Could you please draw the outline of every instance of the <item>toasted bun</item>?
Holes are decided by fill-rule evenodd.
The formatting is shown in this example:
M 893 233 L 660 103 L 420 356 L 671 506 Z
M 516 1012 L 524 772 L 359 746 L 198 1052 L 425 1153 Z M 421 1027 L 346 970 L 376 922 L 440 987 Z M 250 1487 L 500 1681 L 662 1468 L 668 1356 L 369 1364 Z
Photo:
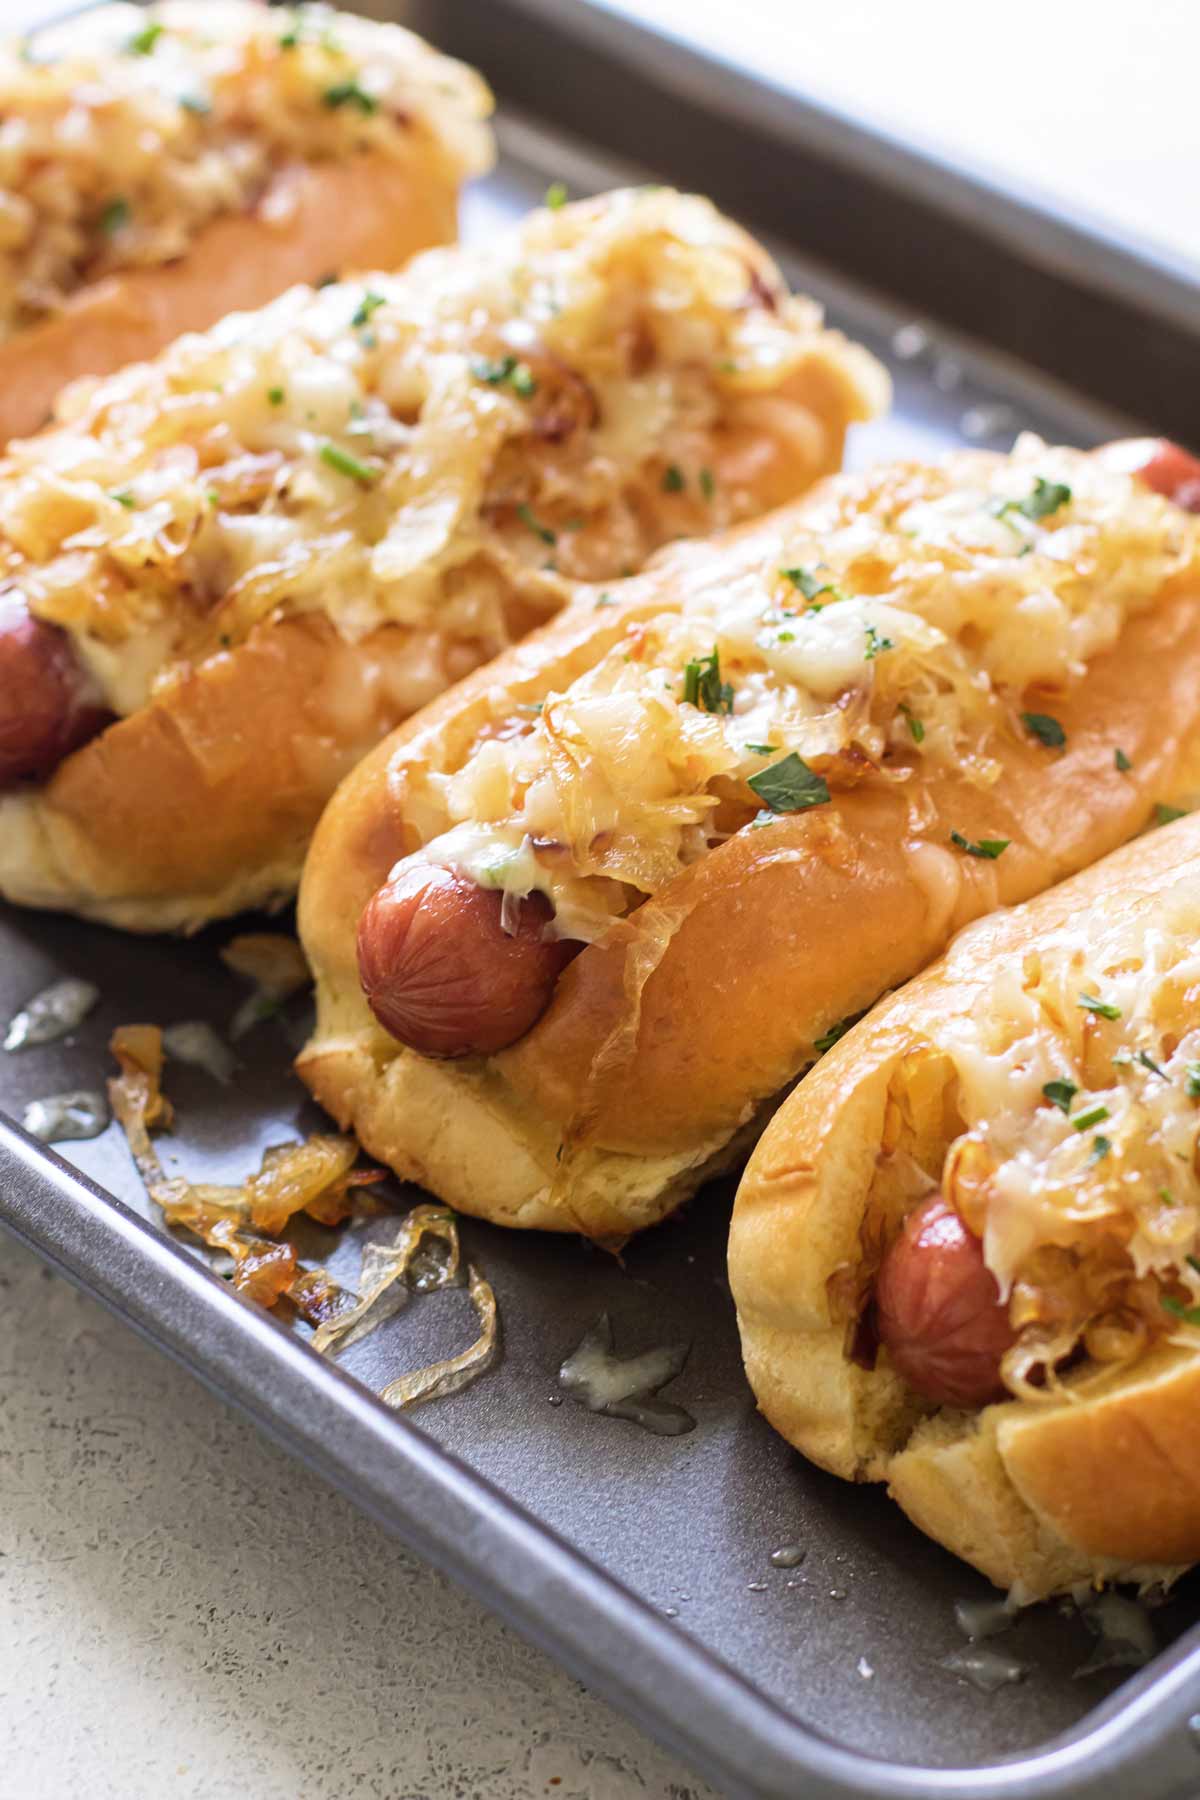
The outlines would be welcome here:
M 1200 815 L 1140 839 L 1035 900 L 978 923 L 945 956 L 873 1013 L 827 1053 L 779 1112 L 751 1158 L 738 1193 L 730 1234 L 729 1265 L 747 1372 L 763 1413 L 785 1437 L 815 1461 L 845 1478 L 882 1480 L 918 1526 L 1024 1599 L 1034 1599 L 1093 1579 L 1161 1577 L 1200 1557 L 1200 1450 L 1193 1424 L 1200 1387 L 1200 1355 L 1168 1343 L 1081 1394 L 1035 1404 L 1014 1399 L 973 1413 L 944 1409 L 931 1415 L 883 1360 L 870 1372 L 847 1359 L 844 1327 L 832 1318 L 828 1282 L 836 1270 L 860 1265 L 864 1214 L 883 1134 L 889 1085 L 905 1052 L 975 1005 L 999 968 L 1016 963 L 1049 932 L 1098 907 L 1108 919 L 1137 921 L 1200 855 Z
M 255 308 L 296 283 L 316 281 L 328 274 L 367 268 L 398 268 L 419 250 L 454 240 L 457 190 L 453 173 L 429 158 L 365 152 L 348 160 L 294 165 L 275 178 L 252 213 L 218 218 L 199 232 L 187 254 L 175 262 L 129 270 L 84 287 L 54 317 L 26 329 L 0 347 L 0 443 L 38 430 L 49 419 L 56 394 L 75 377 L 103 375 L 151 356 L 185 331 L 205 329 L 230 312 Z
M 671 550 L 623 590 L 622 604 L 597 612 L 581 605 L 477 675 L 377 750 L 345 783 L 321 823 L 301 890 L 301 930 L 318 983 L 318 1028 L 297 1064 L 302 1077 L 343 1126 L 353 1124 L 368 1151 L 465 1210 L 505 1223 L 620 1236 L 662 1217 L 711 1170 L 732 1160 L 810 1057 L 815 1036 L 919 970 L 966 920 L 1024 899 L 1112 848 L 1144 825 L 1154 803 L 1184 784 L 1185 750 L 1200 726 L 1200 594 L 1164 591 L 1155 606 L 1129 621 L 1116 648 L 1097 657 L 1058 708 L 1069 746 L 1057 758 L 1015 734 L 996 749 L 1004 777 L 984 791 L 954 768 L 899 786 L 837 792 L 831 805 L 777 819 L 770 831 L 743 830 L 690 866 L 570 964 L 542 1020 L 515 1047 L 491 1058 L 437 1065 L 403 1048 L 376 1025 L 359 988 L 354 940 L 359 913 L 397 858 L 417 847 L 394 796 L 403 771 L 453 768 L 488 719 L 545 696 L 595 664 L 629 622 L 677 607 L 693 582 L 731 581 L 778 553 L 790 521 L 805 518 L 806 501 L 714 543 Z M 975 860 L 947 848 L 951 829 L 973 837 L 1003 834 L 1012 844 L 1000 861 Z M 1127 747 L 1133 773 L 1114 769 L 1113 743 Z
M 186 930 L 240 909 L 280 904 L 294 892 L 308 840 L 326 799 L 342 776 L 388 729 L 451 680 L 439 637 L 386 626 L 355 646 L 345 641 L 323 615 L 307 615 L 260 628 L 243 644 L 187 670 L 156 698 L 70 756 L 43 787 L 0 796 L 0 894 L 19 903 L 63 908 L 131 930 Z

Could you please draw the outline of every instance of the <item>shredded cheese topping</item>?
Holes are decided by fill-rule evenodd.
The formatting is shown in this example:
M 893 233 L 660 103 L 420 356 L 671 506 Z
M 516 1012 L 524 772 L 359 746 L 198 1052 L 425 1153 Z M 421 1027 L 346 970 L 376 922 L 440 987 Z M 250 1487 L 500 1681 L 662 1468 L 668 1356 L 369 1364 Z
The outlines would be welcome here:
M 180 340 L 152 363 L 67 391 L 57 428 L 14 446 L 0 466 L 0 578 L 39 616 L 66 626 L 118 712 L 131 711 L 180 665 L 242 642 L 260 621 L 319 610 L 353 641 L 385 624 L 435 629 L 480 660 L 565 602 L 570 579 L 605 579 L 639 568 L 657 545 L 754 515 L 838 463 L 846 421 L 877 410 L 887 382 L 869 356 L 822 327 L 818 308 L 787 293 L 765 253 L 703 200 L 642 189 L 537 214 L 486 246 L 429 251 L 401 274 L 290 292 L 268 307 Z
M 480 78 L 397 25 L 373 23 L 317 5 L 270 11 L 251 0 L 166 0 L 148 7 L 105 5 L 0 49 L 0 340 L 54 312 L 79 287 L 114 271 L 169 261 L 184 254 L 200 228 L 217 216 L 249 209 L 264 194 L 273 175 L 288 164 L 350 157 L 364 150 L 396 156 L 418 142 L 424 154 L 461 178 L 484 172 L 491 164 L 490 94 Z
M 1020 729 L 1016 710 L 1032 690 L 1044 708 L 1197 556 L 1200 533 L 1184 512 L 1091 456 L 1024 438 L 1009 457 L 965 452 L 934 466 L 905 465 L 826 482 L 764 563 L 697 581 L 688 570 L 680 609 L 629 625 L 609 652 L 565 691 L 546 697 L 538 714 L 494 722 L 463 766 L 446 774 L 409 772 L 407 810 L 426 843 L 417 855 L 519 896 L 537 887 L 555 902 L 557 933 L 588 941 L 725 837 L 828 799 L 830 791 L 866 780 L 905 781 L 925 762 L 952 765 L 986 788 L 1001 771 L 992 747 L 1000 731 Z

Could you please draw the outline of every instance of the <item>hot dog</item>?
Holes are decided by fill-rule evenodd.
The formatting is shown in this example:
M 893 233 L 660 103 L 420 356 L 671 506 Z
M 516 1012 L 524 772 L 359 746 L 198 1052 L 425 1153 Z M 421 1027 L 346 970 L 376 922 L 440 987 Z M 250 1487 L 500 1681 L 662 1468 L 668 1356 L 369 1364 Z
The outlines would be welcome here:
M 0 442 L 40 429 L 65 383 L 150 356 L 186 330 L 205 329 L 229 311 L 261 304 L 298 281 L 313 281 L 345 269 L 399 266 L 417 250 L 454 239 L 457 187 L 491 163 L 487 88 L 472 71 L 437 54 L 398 26 L 375 24 L 327 9 L 280 15 L 248 0 L 169 0 L 143 8 L 103 5 L 17 42 L 0 43 L 0 112 L 7 123 L 0 252 Z
M 69 753 L 98 733 L 112 716 L 103 708 L 96 685 L 77 661 L 66 633 L 31 617 L 24 605 L 7 606 L 0 596 L 0 789 L 26 780 L 43 778 Z
M 919 1526 L 1026 1600 L 1102 1579 L 1163 1580 L 1200 1556 L 1200 1459 L 1193 1425 L 1200 1388 L 1200 1183 L 1197 1176 L 1197 951 L 1200 940 L 1200 814 L 1165 825 L 1034 900 L 964 930 L 944 958 L 879 1006 L 832 1047 L 776 1114 L 749 1163 L 735 1203 L 728 1258 L 747 1371 L 765 1415 L 802 1451 L 839 1475 L 883 1481 Z
M 581 595 L 561 620 L 467 682 L 376 751 L 343 785 L 315 837 L 301 892 L 300 925 L 318 983 L 318 1027 L 298 1066 L 317 1096 L 370 1150 L 462 1207 L 510 1223 L 617 1237 L 663 1216 L 713 1168 L 734 1159 L 831 1031 L 930 959 L 968 918 L 1031 894 L 1137 831 L 1178 790 L 1200 715 L 1200 590 L 1195 521 L 1107 459 L 1023 441 L 1009 459 L 968 452 L 936 465 L 902 465 L 832 478 L 807 499 L 721 541 L 666 551 L 642 578 Z M 464 1038 L 458 1063 L 433 1062 L 403 1016 L 404 967 L 391 970 L 389 1017 L 373 1016 L 361 986 L 379 987 L 384 949 L 370 941 L 373 893 L 430 864 L 516 901 L 539 892 L 552 909 L 543 936 L 582 947 L 550 982 L 530 984 L 527 1031 L 497 1052 Z M 429 1032 L 439 995 L 421 984 L 421 1032 Z
M 544 896 L 535 893 L 518 900 L 509 920 L 502 919 L 503 896 L 465 881 L 444 869 L 411 867 L 380 889 L 365 908 L 358 927 L 358 960 L 363 989 L 374 1016 L 388 1033 L 430 1056 L 491 1055 L 524 1035 L 545 1007 L 560 970 L 582 946 L 544 936 L 552 911 Z
M 22 902 L 71 908 L 134 929 L 189 928 L 243 906 L 276 904 L 294 889 L 307 840 L 325 800 L 348 768 L 402 718 L 564 605 L 576 580 L 603 581 L 641 566 L 660 544 L 750 518 L 839 464 L 847 423 L 883 405 L 887 380 L 868 355 L 825 329 L 813 304 L 790 296 L 761 248 L 703 201 L 656 188 L 540 212 L 488 245 L 428 253 L 403 272 L 291 292 L 64 401 L 54 430 L 12 446 L 0 467 L 0 581 L 92 676 L 116 723 L 80 749 L 77 731 L 51 732 L 0 806 L 0 893 Z
M 874 1326 L 893 1366 L 921 1397 L 941 1406 L 978 1406 L 1003 1396 L 1000 1361 L 1013 1342 L 1013 1331 L 995 1279 L 986 1265 L 981 1244 L 939 1193 L 913 1211 L 887 1251 L 874 1288 Z

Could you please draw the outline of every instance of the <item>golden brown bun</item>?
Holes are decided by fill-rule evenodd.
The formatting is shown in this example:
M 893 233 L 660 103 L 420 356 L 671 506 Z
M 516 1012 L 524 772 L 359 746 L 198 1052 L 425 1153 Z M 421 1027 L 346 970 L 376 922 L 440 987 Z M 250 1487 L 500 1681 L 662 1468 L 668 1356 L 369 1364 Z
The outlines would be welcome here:
M 78 377 L 108 374 L 131 362 L 147 359 L 184 332 L 206 328 L 230 312 L 256 308 L 294 284 L 319 280 L 327 274 L 366 268 L 396 269 L 421 249 L 454 240 L 457 190 L 452 174 L 428 156 L 406 158 L 367 152 L 348 160 L 294 165 L 277 176 L 252 213 L 218 218 L 198 233 L 189 252 L 176 262 L 130 270 L 93 283 L 77 292 L 57 315 L 19 333 L 0 348 L 0 443 L 33 433 L 47 421 L 59 390 Z
M 889 1083 L 907 1049 L 977 1003 L 1000 967 L 1014 964 L 1047 933 L 1097 907 L 1114 923 L 1138 920 L 1200 855 L 1200 814 L 1140 839 L 1032 902 L 974 925 L 942 959 L 876 1010 L 828 1053 L 781 1108 L 752 1156 L 738 1193 L 730 1234 L 729 1267 L 747 1372 L 762 1411 L 779 1431 L 813 1460 L 845 1478 L 882 1480 L 914 1522 L 997 1582 L 1029 1600 L 1101 1577 L 1143 1578 L 1200 1559 L 1200 1443 L 1193 1424 L 1200 1393 L 1200 1356 L 1166 1344 L 1081 1396 L 1036 1404 L 1014 1399 L 973 1413 L 945 1409 L 931 1416 L 883 1361 L 871 1372 L 846 1359 L 844 1326 L 832 1320 L 826 1282 L 838 1266 L 856 1268 L 862 1257 L 860 1230 L 881 1140 Z
M 359 988 L 354 937 L 360 910 L 399 856 L 413 849 L 392 793 L 402 767 L 453 765 L 494 709 L 506 714 L 509 700 L 536 701 L 594 664 L 630 620 L 677 607 L 694 578 L 716 585 L 775 555 L 807 501 L 716 542 L 671 550 L 623 590 L 622 605 L 595 613 L 578 607 L 476 676 L 378 749 L 343 786 L 324 818 L 305 872 L 300 929 L 318 982 L 318 1029 L 297 1064 L 303 1079 L 343 1126 L 353 1124 L 368 1151 L 463 1209 L 504 1223 L 619 1237 L 663 1217 L 710 1171 L 732 1161 L 833 1019 L 862 1010 L 937 955 L 957 927 L 998 905 L 1017 903 L 1110 850 L 1145 824 L 1153 804 L 1185 786 L 1184 752 L 1200 731 L 1200 594 L 1176 591 L 1130 622 L 1114 650 L 1097 658 L 1057 710 L 1070 747 L 1057 758 L 1017 736 L 997 748 L 1004 777 L 985 792 L 954 770 L 918 779 L 926 803 L 919 826 L 909 814 L 917 784 L 836 794 L 831 805 L 777 819 L 769 831 L 744 831 L 706 854 L 580 955 L 560 978 L 549 1011 L 515 1047 L 492 1058 L 438 1065 L 402 1048 L 375 1023 Z M 947 848 L 952 828 L 970 837 L 1005 835 L 1012 846 L 994 863 Z M 627 983 L 647 956 L 658 956 L 634 1006 Z M 1126 748 L 1133 773 L 1114 769 L 1113 744 Z
M 309 837 L 322 807 L 340 778 L 389 728 L 453 679 L 437 636 L 389 625 L 353 646 L 323 616 L 310 614 L 260 628 L 242 645 L 188 670 L 160 695 L 68 758 L 43 787 L 0 797 L 0 894 L 24 904 L 61 907 L 132 930 L 185 930 L 239 909 L 282 903 L 294 892 Z

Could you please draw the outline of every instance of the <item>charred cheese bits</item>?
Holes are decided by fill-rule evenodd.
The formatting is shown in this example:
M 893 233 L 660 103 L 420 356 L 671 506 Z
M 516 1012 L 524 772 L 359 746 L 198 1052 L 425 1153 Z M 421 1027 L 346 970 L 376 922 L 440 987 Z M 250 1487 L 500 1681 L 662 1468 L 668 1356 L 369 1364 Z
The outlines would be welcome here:
M 58 390 L 74 375 L 103 374 L 156 351 L 184 330 L 206 327 L 234 308 L 258 305 L 296 282 L 348 269 L 398 266 L 416 251 L 454 238 L 457 188 L 491 165 L 490 96 L 481 78 L 397 26 L 371 23 L 320 5 L 270 10 L 252 0 L 168 0 L 148 6 L 104 5 L 0 49 L 0 441 L 42 425 Z
M 301 928 L 318 983 L 319 1024 L 298 1065 L 313 1091 L 370 1151 L 459 1206 L 510 1223 L 616 1236 L 652 1222 L 750 1141 L 770 1104 L 856 1013 L 925 964 L 969 918 L 1028 896 L 1130 836 L 1179 789 L 1200 719 L 1200 526 L 1186 511 L 1110 460 L 1025 439 L 1009 457 L 976 453 L 832 478 L 806 499 L 719 542 L 672 550 L 621 589 L 590 590 L 555 625 L 479 674 L 372 755 L 341 789 L 316 836 L 301 895 Z
M 884 1481 L 917 1524 L 1025 1600 L 1101 1579 L 1164 1580 L 1200 1557 L 1200 1451 L 1195 1426 L 1200 1377 L 1200 815 L 1148 835 L 1038 899 L 970 927 L 941 961 L 876 1009 L 829 1052 L 778 1112 L 749 1163 L 736 1203 L 728 1257 L 748 1374 L 767 1417 L 800 1449 L 841 1476 Z
M 349 766 L 402 718 L 565 604 L 574 580 L 603 580 L 639 568 L 662 543 L 755 516 L 839 464 L 846 425 L 885 404 L 886 378 L 867 354 L 824 328 L 814 304 L 788 295 L 765 253 L 703 200 L 647 189 L 541 212 L 487 246 L 429 252 L 403 273 L 291 291 L 263 309 L 177 341 L 154 362 L 66 393 L 53 430 L 13 445 L 0 466 L 0 789 L 0 892 L 25 903 L 66 907 L 133 928 L 181 927 L 290 893 L 320 807 Z

